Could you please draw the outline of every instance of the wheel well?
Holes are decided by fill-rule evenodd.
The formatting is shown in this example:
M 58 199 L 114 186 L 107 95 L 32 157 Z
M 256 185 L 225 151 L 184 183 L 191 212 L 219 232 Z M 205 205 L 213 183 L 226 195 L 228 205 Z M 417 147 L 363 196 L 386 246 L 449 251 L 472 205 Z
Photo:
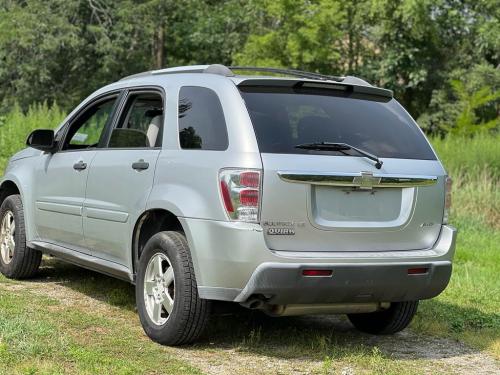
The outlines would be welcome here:
M 137 264 L 141 254 L 147 241 L 155 234 L 162 231 L 179 231 L 183 232 L 182 226 L 176 215 L 175 215 L 169 211 L 159 209 L 157 210 L 151 210 L 143 213 L 136 223 L 133 235 L 133 241 L 132 245 L 133 253 L 133 272 L 136 273 Z
M 0 187 L 0 206 L 6 198 L 11 195 L 17 194 L 21 194 L 17 186 L 13 181 L 7 180 L 8 181 L 4 181 Z

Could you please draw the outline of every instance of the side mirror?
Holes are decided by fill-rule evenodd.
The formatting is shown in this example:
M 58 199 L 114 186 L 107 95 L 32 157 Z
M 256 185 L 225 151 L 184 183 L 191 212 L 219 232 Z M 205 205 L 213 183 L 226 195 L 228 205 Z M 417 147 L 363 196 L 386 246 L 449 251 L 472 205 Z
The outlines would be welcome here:
M 26 143 L 27 146 L 37 149 L 42 151 L 51 152 L 55 149 L 54 132 L 53 130 L 45 129 L 37 129 L 32 132 L 28 137 Z

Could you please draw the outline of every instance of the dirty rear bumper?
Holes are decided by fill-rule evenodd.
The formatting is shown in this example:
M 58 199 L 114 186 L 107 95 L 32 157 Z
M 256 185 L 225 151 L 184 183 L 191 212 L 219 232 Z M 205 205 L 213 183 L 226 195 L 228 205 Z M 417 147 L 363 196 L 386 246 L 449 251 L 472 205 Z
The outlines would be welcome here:
M 270 304 L 297 304 L 386 302 L 419 300 L 435 297 L 445 289 L 450 279 L 452 268 L 451 262 L 442 261 L 438 262 L 387 264 L 345 264 L 341 265 L 331 264 L 295 264 L 265 263 L 260 265 L 254 273 L 246 286 L 236 298 L 236 302 L 245 302 L 252 296 L 259 295 L 264 297 Z M 307 269 L 322 270 L 332 270 L 332 275 L 326 277 L 304 276 L 302 271 Z M 409 274 L 408 269 L 423 268 L 426 272 L 419 274 Z

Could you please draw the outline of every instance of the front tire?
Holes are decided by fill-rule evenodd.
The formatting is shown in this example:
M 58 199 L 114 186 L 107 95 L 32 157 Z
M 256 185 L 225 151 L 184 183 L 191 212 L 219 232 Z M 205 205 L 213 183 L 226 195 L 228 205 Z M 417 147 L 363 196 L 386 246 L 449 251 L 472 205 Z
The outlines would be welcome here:
M 393 334 L 403 330 L 409 325 L 417 311 L 419 301 L 409 301 L 405 302 L 399 302 L 391 303 L 390 307 L 386 310 L 372 313 L 348 314 L 348 317 L 352 324 L 359 330 L 366 333 L 383 335 L 384 334 Z
M 0 208 L 0 271 L 4 276 L 14 279 L 22 279 L 31 277 L 36 274 L 41 262 L 42 253 L 27 246 L 26 239 L 24 216 L 23 206 L 20 195 L 11 195 L 4 200 Z
M 200 299 L 198 295 L 196 279 L 189 249 L 185 236 L 179 232 L 165 231 L 156 234 L 148 241 L 140 257 L 136 282 L 136 303 L 141 323 L 146 334 L 154 341 L 164 345 L 181 345 L 191 343 L 197 339 L 202 332 L 208 320 L 210 304 L 208 300 Z

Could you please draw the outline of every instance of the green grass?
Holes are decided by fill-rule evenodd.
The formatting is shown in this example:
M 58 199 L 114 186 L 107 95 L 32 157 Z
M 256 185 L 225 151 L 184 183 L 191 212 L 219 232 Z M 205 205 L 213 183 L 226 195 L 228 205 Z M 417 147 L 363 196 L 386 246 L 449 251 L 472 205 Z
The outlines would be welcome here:
M 430 334 L 447 336 L 464 341 L 476 348 L 486 349 L 500 360 L 500 185 L 500 136 L 481 135 L 473 139 L 456 138 L 436 139 L 432 141 L 434 147 L 454 181 L 453 190 L 451 223 L 459 229 L 456 254 L 453 273 L 450 284 L 443 294 L 432 300 L 422 302 L 419 312 L 413 326 L 415 330 Z
M 434 139 L 432 143 L 443 162 L 449 174 L 454 179 L 452 219 L 464 230 L 470 228 L 475 229 L 478 225 L 490 229 L 499 230 L 500 224 L 500 136 L 490 136 L 483 134 L 471 139 L 461 138 Z
M 61 373 L 98 374 L 178 373 L 199 374 L 198 370 L 167 353 L 163 347 L 155 344 L 141 335 L 135 316 L 131 310 L 117 311 L 117 315 L 104 313 L 89 306 L 79 306 L 77 300 L 75 305 L 62 303 L 58 300 L 41 295 L 30 288 L 30 285 L 24 285 L 24 288 L 7 292 L 2 287 L 0 297 L 0 374 L 57 374 Z M 17 284 L 2 277 L 0 281 L 0 287 Z
M 451 281 L 444 293 L 432 300 L 423 301 L 420 306 L 418 315 L 413 324 L 414 330 L 428 334 L 453 337 L 480 349 L 486 349 L 500 360 L 500 277 L 500 255 L 499 250 L 500 232 L 479 226 L 475 227 L 469 223 L 458 221 L 454 222 L 461 228 L 459 235 L 453 273 Z
M 52 259 L 46 259 L 37 279 L 23 282 L 13 281 L 0 276 L 0 369 L 0 373 L 19 374 L 33 373 L 134 374 L 164 373 L 198 374 L 198 370 L 177 357 L 175 350 L 154 344 L 142 333 L 135 309 L 133 285 Z M 248 310 L 238 309 L 230 315 L 218 314 L 213 317 L 206 332 L 197 344 L 183 348 L 188 358 L 205 357 L 204 361 L 215 364 L 233 360 L 238 356 L 249 356 L 242 365 L 256 357 L 289 361 L 304 359 L 316 363 L 315 367 L 306 366 L 307 373 L 316 374 L 338 373 L 350 368 L 355 373 L 386 374 L 418 374 L 427 361 L 421 358 L 403 359 L 394 357 L 391 348 L 395 345 L 406 345 L 407 337 L 381 338 L 374 341 L 372 337 L 355 331 L 343 317 L 333 317 L 331 321 L 322 317 L 295 317 L 275 319 Z M 446 371 L 446 367 L 434 366 L 432 372 Z M 289 370 L 282 370 L 281 374 L 288 374 Z M 226 350 L 235 352 L 228 356 Z M 247 373 L 244 366 L 240 373 Z

